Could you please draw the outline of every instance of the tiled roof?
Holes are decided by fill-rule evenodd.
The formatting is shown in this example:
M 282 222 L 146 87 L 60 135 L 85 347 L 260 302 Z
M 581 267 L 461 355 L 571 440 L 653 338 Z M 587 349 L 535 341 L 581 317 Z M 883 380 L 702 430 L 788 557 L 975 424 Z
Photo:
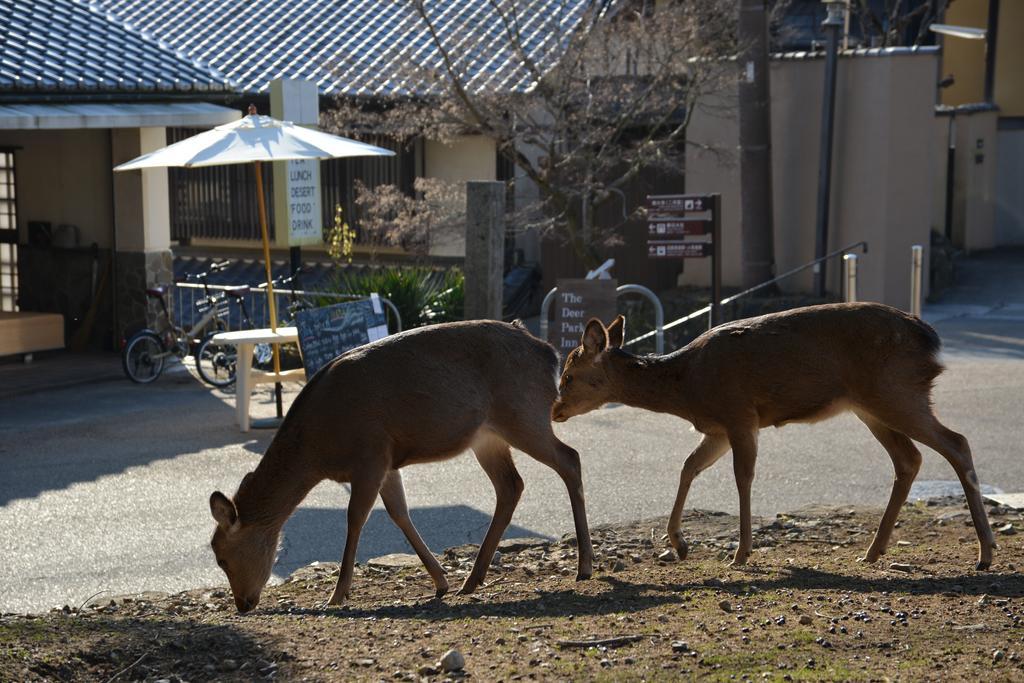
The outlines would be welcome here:
M 81 2 L 73 0 L 0 0 L 0 90 L 65 91 L 69 90 L 108 91 L 158 91 L 223 89 L 225 80 L 213 70 L 196 64 L 151 37 L 132 32 Z
M 410 0 L 42 0 L 26 3 L 16 0 L 0 0 L 0 35 L 7 32 L 0 69 L 0 90 L 19 82 L 33 88 L 107 88 L 144 89 L 210 87 L 227 80 L 231 91 L 247 94 L 267 92 L 271 80 L 280 77 L 314 80 L 322 94 L 365 96 L 421 94 L 430 88 L 431 79 L 422 75 L 443 67 L 442 57 Z M 528 89 L 536 78 L 524 68 L 506 37 L 507 26 L 494 6 L 501 7 L 507 19 L 513 9 L 522 46 L 543 72 L 556 62 L 569 38 L 592 6 L 603 6 L 607 0 L 426 0 L 426 12 L 471 89 Z M 409 64 L 417 65 L 416 74 L 410 73 Z

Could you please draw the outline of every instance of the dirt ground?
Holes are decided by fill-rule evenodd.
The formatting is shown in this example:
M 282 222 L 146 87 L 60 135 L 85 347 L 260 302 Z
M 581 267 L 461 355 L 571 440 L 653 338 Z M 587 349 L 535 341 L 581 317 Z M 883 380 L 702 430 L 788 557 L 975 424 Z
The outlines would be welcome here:
M 737 570 L 726 566 L 739 531 L 736 517 L 695 511 L 683 521 L 692 552 L 685 562 L 659 559 L 665 548 L 662 519 L 594 529 L 595 575 L 591 581 L 575 583 L 575 539 L 507 541 L 484 586 L 475 595 L 433 599 L 431 583 L 422 567 L 359 566 L 350 603 L 342 608 L 323 608 L 337 575 L 337 565 L 323 564 L 302 568 L 281 585 L 269 587 L 254 613 L 238 616 L 226 588 L 101 599 L 36 616 L 0 616 L 0 680 L 200 681 L 299 680 L 663 680 L 690 678 L 733 680 L 953 680 L 957 679 L 1024 680 L 1024 593 L 1023 514 L 1004 508 L 988 508 L 999 545 L 991 571 L 975 572 L 976 539 L 965 505 L 950 500 L 905 506 L 888 554 L 873 566 L 855 561 L 867 547 L 881 511 L 813 508 L 757 522 L 752 563 Z M 471 565 L 475 546 L 447 550 L 441 557 L 455 590 Z

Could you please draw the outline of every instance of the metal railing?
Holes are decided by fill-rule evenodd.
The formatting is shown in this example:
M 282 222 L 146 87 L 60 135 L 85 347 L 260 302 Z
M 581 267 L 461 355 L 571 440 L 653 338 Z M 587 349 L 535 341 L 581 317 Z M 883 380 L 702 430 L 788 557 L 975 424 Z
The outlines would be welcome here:
M 203 285 L 198 283 L 187 283 L 182 282 L 174 284 L 174 310 L 178 324 L 188 330 L 199 315 L 196 308 L 196 302 L 203 299 Z M 287 311 L 293 296 L 307 301 L 314 298 L 340 301 L 348 301 L 368 298 L 364 295 L 304 290 L 291 290 L 274 288 L 276 309 L 280 312 Z M 266 288 L 252 287 L 246 295 L 246 305 L 253 323 L 257 327 L 268 327 L 270 319 Z M 388 298 L 380 297 L 380 301 L 387 307 L 389 320 L 394 319 L 398 331 L 403 330 L 401 316 L 396 306 Z M 243 323 L 238 306 L 231 305 L 227 316 L 229 329 L 240 329 Z M 215 285 L 207 285 L 212 293 L 236 288 L 235 286 Z
M 829 253 L 824 256 L 790 270 L 767 281 L 721 300 L 720 305 L 725 305 L 752 293 L 760 290 L 803 271 L 829 259 L 846 254 L 860 247 L 863 253 L 867 253 L 869 244 L 865 241 L 860 241 Z M 710 315 L 711 308 L 710 304 L 694 312 L 664 325 L 663 329 L 667 330 L 704 315 Z M 652 336 L 655 332 L 649 332 L 624 343 L 624 346 L 629 346 Z
M 617 297 L 623 294 L 633 293 L 640 294 L 652 302 L 655 310 L 655 329 L 642 337 L 655 336 L 656 354 L 664 354 L 664 309 L 656 294 L 651 290 L 641 285 L 633 284 L 625 284 L 617 287 L 616 292 Z M 545 297 L 541 305 L 540 322 L 540 338 L 544 340 L 548 339 L 549 322 L 548 317 L 551 306 L 558 288 L 552 288 Z M 624 345 L 632 344 L 641 338 L 638 338 L 625 343 Z

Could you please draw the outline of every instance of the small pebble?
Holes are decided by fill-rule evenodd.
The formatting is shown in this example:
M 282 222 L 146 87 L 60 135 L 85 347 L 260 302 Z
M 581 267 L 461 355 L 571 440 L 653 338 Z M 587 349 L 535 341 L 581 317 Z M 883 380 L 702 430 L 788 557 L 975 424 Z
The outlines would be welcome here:
M 465 665 L 465 660 L 462 654 L 458 650 L 452 649 L 444 654 L 439 663 L 441 669 L 446 672 L 461 671 Z
M 802 614 L 799 618 L 799 623 L 802 625 L 810 625 L 813 620 L 811 616 L 807 614 Z
M 727 600 L 723 600 L 718 603 L 718 605 L 721 609 L 726 612 L 732 612 L 732 607 L 731 602 Z

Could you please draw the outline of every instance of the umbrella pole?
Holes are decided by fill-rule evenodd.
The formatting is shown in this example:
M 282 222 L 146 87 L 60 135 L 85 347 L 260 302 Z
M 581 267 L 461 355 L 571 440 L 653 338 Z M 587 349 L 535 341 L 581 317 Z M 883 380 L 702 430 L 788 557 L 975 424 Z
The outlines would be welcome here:
M 267 287 L 268 305 L 271 329 L 276 332 L 277 326 L 277 320 L 275 296 L 273 290 L 272 275 L 264 193 L 262 178 L 261 161 L 255 161 L 255 174 L 257 190 L 259 216 L 267 280 Z M 281 386 L 280 382 L 275 382 L 275 391 L 277 414 L 278 419 L 283 416 Z M 278 344 L 272 344 L 274 373 L 279 375 L 281 370 L 280 365 L 280 353 Z

